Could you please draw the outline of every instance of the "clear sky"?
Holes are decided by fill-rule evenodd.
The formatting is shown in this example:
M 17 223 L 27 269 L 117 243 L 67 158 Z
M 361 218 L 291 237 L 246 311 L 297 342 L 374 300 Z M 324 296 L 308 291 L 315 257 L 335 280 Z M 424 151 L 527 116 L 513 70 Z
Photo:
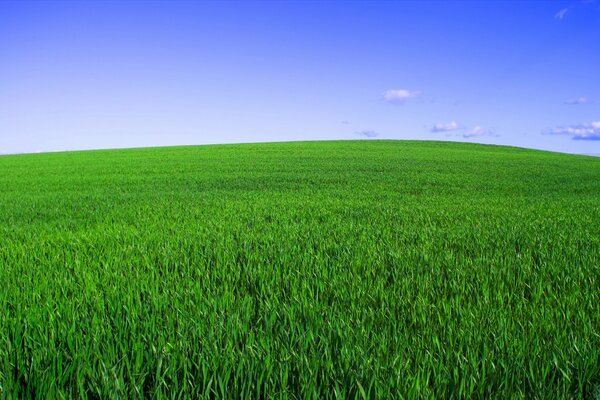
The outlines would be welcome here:
M 0 153 L 191 144 L 294 140 L 355 139 L 359 138 L 453 140 L 503 144 L 575 153 L 600 153 L 600 1 L 587 0 L 537 1 L 403 1 L 399 2 L 285 1 L 232 2 L 156 1 L 1 1 L 0 6 Z

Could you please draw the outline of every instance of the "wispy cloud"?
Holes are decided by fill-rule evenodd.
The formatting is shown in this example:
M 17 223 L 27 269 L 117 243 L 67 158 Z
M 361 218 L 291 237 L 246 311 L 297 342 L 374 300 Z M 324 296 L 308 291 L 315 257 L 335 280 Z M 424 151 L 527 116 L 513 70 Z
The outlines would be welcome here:
M 599 3 L 598 0 L 583 0 L 573 1 L 573 0 L 569 2 L 569 6 L 561 9 L 556 12 L 554 16 L 555 20 L 562 20 L 569 15 L 584 11 L 600 11 Z
M 576 98 L 570 99 L 565 101 L 565 104 L 574 105 L 589 104 L 591 101 L 586 97 L 578 97 L 580 98 Z
M 351 123 L 347 120 L 343 120 L 342 122 L 341 120 L 341 124 L 347 125 Z
M 593 121 L 595 122 L 583 123 L 574 125 L 557 127 L 557 128 L 542 131 L 543 134 L 552 135 L 563 135 L 570 136 L 574 140 L 585 140 L 596 141 L 600 140 L 600 121 Z
M 405 89 L 389 89 L 383 93 L 384 100 L 390 103 L 395 104 L 404 104 L 408 100 L 416 97 L 420 95 L 420 91 L 413 91 Z
M 466 138 L 473 138 L 477 137 L 492 136 L 496 137 L 500 136 L 490 129 L 486 129 L 478 125 L 472 128 L 469 128 L 453 120 L 452 122 L 436 124 L 429 130 L 434 133 L 447 132 L 445 133 L 452 132 L 445 136 L 454 136 Z
M 465 138 L 469 138 L 487 136 L 492 136 L 497 137 L 498 135 L 493 131 L 489 129 L 482 128 L 481 126 L 476 126 L 473 128 L 465 131 L 462 135 Z
M 455 121 L 451 121 L 453 122 L 443 123 L 438 123 L 434 125 L 431 129 L 431 132 L 437 133 L 440 132 L 448 132 L 461 130 L 465 129 L 463 126 Z
M 568 12 L 569 11 L 568 8 L 564 8 L 560 10 L 555 14 L 555 19 L 558 20 L 563 20 Z
M 359 131 L 355 133 L 361 136 L 369 138 L 374 138 L 380 135 L 376 132 L 372 130 L 362 130 L 364 131 Z

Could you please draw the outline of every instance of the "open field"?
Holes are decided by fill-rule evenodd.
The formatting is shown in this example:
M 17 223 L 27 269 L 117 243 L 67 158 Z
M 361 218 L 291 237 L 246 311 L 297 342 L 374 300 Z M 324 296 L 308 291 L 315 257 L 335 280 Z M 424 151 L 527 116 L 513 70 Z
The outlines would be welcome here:
M 513 148 L 443 142 L 349 141 L 183 147 L 4 156 L 0 161 L 0 398 L 42 397 L 155 398 L 540 398 L 595 398 L 600 387 L 600 159 Z

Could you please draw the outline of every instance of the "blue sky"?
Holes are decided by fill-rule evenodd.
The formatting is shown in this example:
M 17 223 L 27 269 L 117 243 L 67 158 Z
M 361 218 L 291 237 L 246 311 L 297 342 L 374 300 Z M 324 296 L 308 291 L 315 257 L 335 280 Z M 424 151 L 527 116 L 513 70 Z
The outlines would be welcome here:
M 404 139 L 449 140 L 502 144 L 574 153 L 600 153 L 600 1 L 463 1 L 413 2 L 261 1 L 257 2 L 131 1 L 5 1 L 0 1 L 0 153 L 193 144 L 296 140 L 361 139 Z

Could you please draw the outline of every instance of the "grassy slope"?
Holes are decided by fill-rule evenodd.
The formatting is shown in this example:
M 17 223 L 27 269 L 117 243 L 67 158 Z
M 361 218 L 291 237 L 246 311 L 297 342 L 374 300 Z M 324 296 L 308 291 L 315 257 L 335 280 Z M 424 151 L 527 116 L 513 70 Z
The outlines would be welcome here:
M 600 159 L 504 147 L 438 142 L 361 141 L 232 145 L 0 156 L 0 396 L 24 395 L 126 397 L 222 396 L 233 397 L 450 397 L 593 397 L 600 383 Z

